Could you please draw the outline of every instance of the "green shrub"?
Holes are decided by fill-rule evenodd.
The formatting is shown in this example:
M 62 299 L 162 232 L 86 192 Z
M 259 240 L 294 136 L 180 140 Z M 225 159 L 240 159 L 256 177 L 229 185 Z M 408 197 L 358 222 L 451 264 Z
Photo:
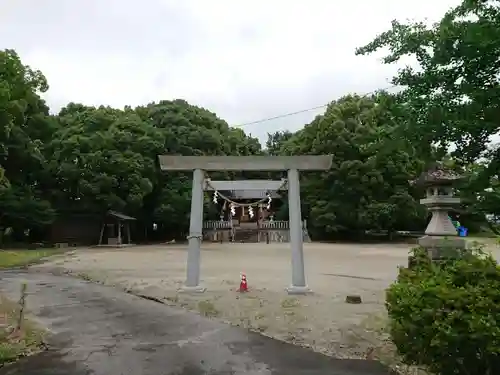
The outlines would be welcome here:
M 386 304 L 389 316 L 391 337 L 405 363 L 423 367 L 435 374 L 444 375 L 489 375 L 500 374 L 500 269 L 495 260 L 478 248 L 456 259 L 450 259 L 436 263 L 430 261 L 424 249 L 418 248 L 413 250 L 414 265 L 411 269 L 401 268 L 397 280 L 387 291 Z

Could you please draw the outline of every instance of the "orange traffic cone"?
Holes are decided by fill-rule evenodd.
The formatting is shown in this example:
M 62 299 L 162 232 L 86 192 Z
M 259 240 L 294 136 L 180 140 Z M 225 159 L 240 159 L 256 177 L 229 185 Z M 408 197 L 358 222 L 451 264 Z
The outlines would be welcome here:
M 240 284 L 239 290 L 237 290 L 241 293 L 248 292 L 248 286 L 246 276 L 244 273 L 242 273 L 240 279 L 241 279 Z

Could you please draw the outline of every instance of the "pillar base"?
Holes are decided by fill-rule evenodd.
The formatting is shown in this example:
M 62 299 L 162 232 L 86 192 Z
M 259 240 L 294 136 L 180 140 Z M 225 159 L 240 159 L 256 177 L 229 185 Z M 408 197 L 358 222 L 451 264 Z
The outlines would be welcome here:
M 206 291 L 206 288 L 201 286 L 182 286 L 178 291 L 178 292 L 183 293 L 192 293 L 190 294 L 202 293 Z
M 418 244 L 426 249 L 431 259 L 436 260 L 447 258 L 456 258 L 460 257 L 467 248 L 467 242 L 464 238 L 456 236 L 445 237 L 441 236 L 427 235 L 418 239 Z
M 312 293 L 312 290 L 306 286 L 292 286 L 294 285 L 287 287 L 286 290 L 289 295 L 303 295 Z

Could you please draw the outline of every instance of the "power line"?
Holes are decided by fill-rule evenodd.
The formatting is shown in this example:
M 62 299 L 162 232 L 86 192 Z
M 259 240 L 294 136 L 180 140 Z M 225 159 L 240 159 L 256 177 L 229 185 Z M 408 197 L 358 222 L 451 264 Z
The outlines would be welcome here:
M 313 110 L 320 109 L 327 107 L 330 103 L 326 104 L 301 110 L 294 112 L 284 114 L 259 120 L 241 124 L 240 125 L 232 126 L 238 128 L 260 123 L 282 118 L 295 115 L 298 114 L 308 112 Z
M 271 117 L 262 119 L 241 124 L 233 126 L 231 127 L 238 128 L 245 127 L 251 125 L 257 124 L 270 121 L 295 115 L 308 112 L 319 109 L 326 108 L 331 102 L 325 104 L 297 111 Z M 373 94 L 380 91 L 387 91 L 394 88 L 398 88 L 398 86 L 392 85 L 383 89 L 377 89 L 361 95 L 361 98 L 363 98 Z

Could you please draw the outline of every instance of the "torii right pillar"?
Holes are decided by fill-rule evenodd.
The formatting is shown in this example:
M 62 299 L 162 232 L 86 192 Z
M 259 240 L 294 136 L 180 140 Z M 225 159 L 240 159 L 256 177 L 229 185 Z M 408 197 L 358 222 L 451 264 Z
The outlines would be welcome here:
M 291 251 L 292 273 L 292 285 L 286 289 L 289 294 L 304 294 L 310 291 L 306 283 L 303 250 L 303 235 L 301 207 L 300 188 L 299 171 L 296 169 L 288 169 L 288 188 L 289 210 L 289 224 Z

